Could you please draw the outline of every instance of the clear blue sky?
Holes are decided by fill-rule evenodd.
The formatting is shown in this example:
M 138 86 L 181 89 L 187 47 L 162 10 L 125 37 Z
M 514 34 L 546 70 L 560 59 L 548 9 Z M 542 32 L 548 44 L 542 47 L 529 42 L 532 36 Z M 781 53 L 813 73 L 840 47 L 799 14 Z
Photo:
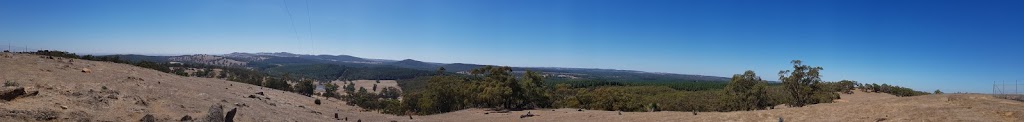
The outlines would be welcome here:
M 728 76 L 754 69 L 763 79 L 778 79 L 777 71 L 790 68 L 789 60 L 802 59 L 806 64 L 824 67 L 824 79 L 832 81 L 846 79 L 875 83 L 888 83 L 928 91 L 939 89 L 946 91 L 990 92 L 993 81 L 1024 80 L 1024 12 L 1024 3 L 1007 0 L 949 0 L 823 0 L 789 1 L 674 0 L 658 1 L 633 0 L 613 1 L 583 0 L 460 0 L 310 0 L 308 5 L 303 0 L 229 0 L 0 0 L 0 42 L 33 48 L 58 49 L 82 53 L 157 54 L 221 54 L 233 52 L 290 52 L 308 54 L 343 54 L 369 58 L 406 59 L 448 63 L 458 62 L 499 65 L 604 68 L 721 76 Z

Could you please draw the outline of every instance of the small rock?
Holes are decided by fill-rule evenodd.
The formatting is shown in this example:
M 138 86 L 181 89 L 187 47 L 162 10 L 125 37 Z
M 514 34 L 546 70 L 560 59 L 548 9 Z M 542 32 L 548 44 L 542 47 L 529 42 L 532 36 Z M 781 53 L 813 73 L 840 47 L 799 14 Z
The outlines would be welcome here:
M 191 116 L 187 115 L 183 116 L 179 121 L 192 121 L 193 119 Z
M 64 109 L 68 109 L 68 107 L 66 106 L 60 106 L 60 108 Z
M 156 120 L 154 116 L 150 114 L 146 114 L 140 121 L 141 122 L 155 122 Z
M 92 72 L 91 69 L 87 68 L 82 68 L 81 72 L 82 71 L 84 73 L 91 73 Z

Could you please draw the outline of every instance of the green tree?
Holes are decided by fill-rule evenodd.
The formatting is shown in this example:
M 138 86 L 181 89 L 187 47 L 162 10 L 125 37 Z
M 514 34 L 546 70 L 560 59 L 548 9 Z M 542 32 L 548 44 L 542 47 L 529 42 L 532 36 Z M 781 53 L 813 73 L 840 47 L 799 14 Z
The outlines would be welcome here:
M 839 86 L 837 87 L 839 91 L 847 94 L 851 94 L 853 93 L 852 90 L 856 88 L 857 81 L 847 80 L 842 80 L 837 83 Z
M 484 77 L 478 78 L 481 82 L 481 86 L 478 86 L 483 90 L 477 96 L 477 100 L 491 107 L 502 108 L 507 109 L 514 108 L 515 95 L 520 93 L 522 90 L 519 86 L 517 80 L 511 73 L 512 71 L 510 67 L 504 67 L 486 66 L 479 69 L 474 69 L 470 74 Z
M 401 94 L 399 89 L 394 87 L 384 87 L 386 88 L 382 88 L 381 93 L 380 91 L 379 95 L 381 98 L 394 99 L 398 99 L 398 98 L 400 95 Z
M 544 79 L 543 75 L 539 75 L 542 73 L 527 70 L 523 76 L 519 79 L 522 79 L 519 84 L 523 91 L 518 95 L 520 96 L 516 106 L 525 109 L 532 108 L 547 107 L 551 106 L 550 95 L 545 87 L 543 79 Z
M 767 94 L 766 92 L 767 82 L 763 81 L 760 77 L 758 77 L 753 71 L 749 70 L 742 74 L 738 74 L 734 75 L 732 79 L 726 87 L 725 90 L 728 95 L 731 96 L 729 103 L 731 110 L 756 110 L 763 109 L 769 105 Z
M 933 94 L 943 94 L 943 92 L 937 89 L 937 90 L 934 91 Z
M 285 81 L 285 80 L 277 78 L 266 78 L 268 79 L 264 82 L 264 86 L 275 89 L 287 91 L 292 91 L 292 86 Z
M 349 94 L 350 94 L 354 93 L 356 89 L 354 83 L 346 83 L 346 86 L 344 87 L 344 91 Z
M 802 61 L 798 60 L 793 60 L 792 62 L 794 70 L 785 70 L 779 72 L 780 79 L 789 91 L 793 99 L 788 105 L 792 106 L 801 107 L 808 104 L 812 104 L 817 103 L 817 100 L 813 99 L 814 94 L 819 90 L 818 85 L 821 81 L 820 76 L 820 70 L 824 69 L 821 67 L 814 67 L 802 64 Z
M 299 80 L 294 89 L 297 92 L 301 94 L 309 96 L 310 95 L 312 95 L 315 90 L 316 86 L 314 83 L 315 82 L 311 79 L 301 79 L 303 80 Z
M 332 97 L 337 98 L 341 96 L 337 93 L 339 86 L 333 83 L 328 83 L 324 85 L 325 93 L 324 91 L 324 96 L 327 97 Z

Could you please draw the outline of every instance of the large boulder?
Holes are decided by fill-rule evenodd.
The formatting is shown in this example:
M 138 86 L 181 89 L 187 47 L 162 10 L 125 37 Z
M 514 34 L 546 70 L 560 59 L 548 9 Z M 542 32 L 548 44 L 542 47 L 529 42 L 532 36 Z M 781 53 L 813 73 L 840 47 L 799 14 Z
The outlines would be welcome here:
M 208 114 L 205 120 L 205 122 L 224 122 L 225 119 L 224 118 L 223 106 L 219 104 L 214 104 L 216 105 L 211 106 L 208 112 Z

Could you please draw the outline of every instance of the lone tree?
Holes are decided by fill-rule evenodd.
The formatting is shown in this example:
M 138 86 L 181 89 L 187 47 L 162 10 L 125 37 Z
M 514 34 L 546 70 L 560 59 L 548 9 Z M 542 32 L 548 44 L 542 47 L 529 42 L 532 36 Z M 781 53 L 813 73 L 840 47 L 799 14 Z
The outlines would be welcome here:
M 786 88 L 790 93 L 793 99 L 789 104 L 790 106 L 801 107 L 805 105 L 810 104 L 816 103 L 817 100 L 813 99 L 812 97 L 817 90 L 819 90 L 818 85 L 821 81 L 820 74 L 820 70 L 824 70 L 822 67 L 803 65 L 801 60 L 794 60 L 790 62 L 793 64 L 793 70 L 785 70 L 779 72 L 780 78 Z
M 763 109 L 769 106 L 767 94 L 766 90 L 768 84 L 759 77 L 752 71 L 748 70 L 743 74 L 735 74 L 732 79 L 729 83 L 725 88 L 727 94 L 731 96 L 729 103 L 731 107 L 728 109 L 739 110 L 754 110 Z
M 943 94 L 943 92 L 937 89 L 938 90 L 935 90 L 933 94 Z

